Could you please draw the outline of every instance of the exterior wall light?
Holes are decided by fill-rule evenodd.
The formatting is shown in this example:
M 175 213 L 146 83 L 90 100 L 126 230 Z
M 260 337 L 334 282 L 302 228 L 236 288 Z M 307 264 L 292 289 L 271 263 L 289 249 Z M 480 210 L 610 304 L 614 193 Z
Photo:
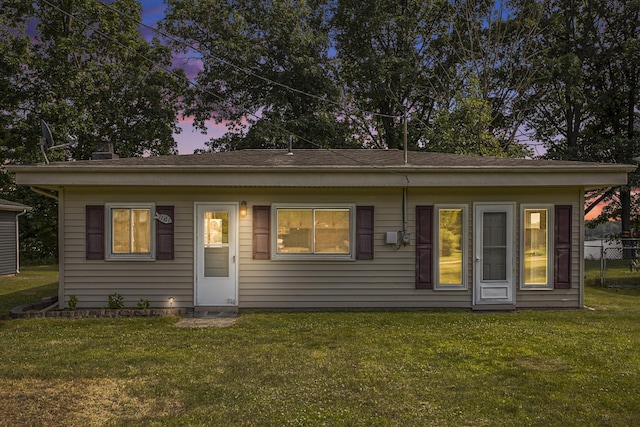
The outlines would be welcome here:
M 244 218 L 245 217 L 246 217 L 248 213 L 246 200 L 245 202 L 243 199 L 240 204 L 240 217 Z

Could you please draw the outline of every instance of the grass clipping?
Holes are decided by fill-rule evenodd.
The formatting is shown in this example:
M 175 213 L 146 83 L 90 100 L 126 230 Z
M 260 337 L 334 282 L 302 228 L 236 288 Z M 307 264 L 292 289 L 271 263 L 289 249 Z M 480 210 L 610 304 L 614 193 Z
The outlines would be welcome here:
M 184 408 L 180 402 L 169 399 L 142 399 L 132 396 L 128 392 L 138 381 L 132 380 L 97 379 L 67 380 L 49 380 L 27 379 L 25 380 L 0 380 L 0 400 L 3 404 L 3 414 L 0 422 L 0 426 L 20 425 L 58 426 L 63 425 L 113 425 L 122 422 L 148 420 L 180 414 Z

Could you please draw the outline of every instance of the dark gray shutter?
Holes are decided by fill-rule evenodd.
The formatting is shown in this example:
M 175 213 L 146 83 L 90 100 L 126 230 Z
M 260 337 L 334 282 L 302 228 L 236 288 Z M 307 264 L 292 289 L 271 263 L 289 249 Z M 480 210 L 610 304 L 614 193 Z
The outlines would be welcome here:
M 572 205 L 555 205 L 555 223 L 554 227 L 555 231 L 554 244 L 554 289 L 567 289 L 571 288 L 571 254 L 572 250 L 571 246 L 572 236 Z
M 156 206 L 156 213 L 159 215 L 165 215 L 171 218 L 171 222 L 166 223 L 156 220 L 156 260 L 174 260 L 174 206 Z
M 356 206 L 356 260 L 372 260 L 374 257 L 374 206 Z
M 253 206 L 253 259 L 270 259 L 270 218 L 271 206 Z
M 104 260 L 104 255 L 105 243 L 104 239 L 105 215 L 105 207 L 102 205 L 86 205 L 86 260 Z
M 415 285 L 416 289 L 433 289 L 433 212 L 434 210 L 433 206 L 416 206 L 416 280 Z

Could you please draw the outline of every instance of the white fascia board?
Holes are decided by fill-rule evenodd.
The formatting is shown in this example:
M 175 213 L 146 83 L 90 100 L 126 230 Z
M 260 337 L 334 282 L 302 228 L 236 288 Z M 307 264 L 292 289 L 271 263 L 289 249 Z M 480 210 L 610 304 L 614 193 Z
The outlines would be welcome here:
M 381 169 L 372 170 L 352 169 L 288 170 L 258 169 L 244 170 L 221 168 L 166 168 L 105 168 L 86 170 L 82 169 L 62 168 L 53 170 L 44 168 L 16 169 L 16 183 L 20 185 L 51 186 L 153 186 L 260 187 L 446 187 L 556 187 L 577 186 L 591 188 L 625 185 L 627 181 L 627 171 L 622 168 L 602 168 L 567 170 L 549 169 L 541 170 L 461 168 L 444 170 L 424 169 L 419 170 Z

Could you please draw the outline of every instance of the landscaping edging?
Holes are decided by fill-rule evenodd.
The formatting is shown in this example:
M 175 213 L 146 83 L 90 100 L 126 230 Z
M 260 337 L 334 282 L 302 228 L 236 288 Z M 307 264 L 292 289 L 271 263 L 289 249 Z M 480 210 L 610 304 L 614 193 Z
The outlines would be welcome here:
M 46 308 L 54 304 L 58 301 L 58 297 L 47 297 L 35 303 L 31 303 L 19 306 L 11 309 L 10 314 L 11 318 L 71 318 L 75 319 L 90 318 L 120 318 L 143 317 L 178 316 L 184 316 L 189 313 L 187 308 L 160 308 L 140 309 L 134 308 L 112 309 L 101 308 L 89 309 L 64 310 L 54 309 L 43 311 Z

